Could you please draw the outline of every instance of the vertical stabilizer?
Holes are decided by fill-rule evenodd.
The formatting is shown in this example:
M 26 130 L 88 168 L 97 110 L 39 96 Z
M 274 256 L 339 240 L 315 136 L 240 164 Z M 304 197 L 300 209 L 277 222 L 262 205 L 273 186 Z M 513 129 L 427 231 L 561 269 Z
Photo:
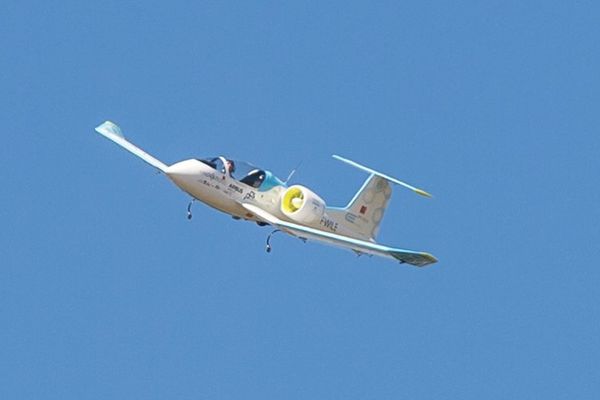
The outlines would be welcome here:
M 366 239 L 371 241 L 375 241 L 379 228 L 392 193 L 391 186 L 387 180 L 372 173 L 367 179 L 361 188 L 350 202 L 345 208 L 331 208 L 326 211 L 337 220 L 342 222 L 344 226 L 358 237 Z
M 418 194 L 425 197 L 433 197 L 429 193 L 407 183 L 353 161 L 337 155 L 333 155 L 334 158 L 366 172 L 371 173 L 369 177 L 361 188 L 350 202 L 345 208 L 328 208 L 327 213 L 345 228 L 346 232 L 353 237 L 360 238 L 374 242 L 376 237 L 387 206 L 390 199 L 392 190 L 390 184 L 393 183 L 409 189 Z

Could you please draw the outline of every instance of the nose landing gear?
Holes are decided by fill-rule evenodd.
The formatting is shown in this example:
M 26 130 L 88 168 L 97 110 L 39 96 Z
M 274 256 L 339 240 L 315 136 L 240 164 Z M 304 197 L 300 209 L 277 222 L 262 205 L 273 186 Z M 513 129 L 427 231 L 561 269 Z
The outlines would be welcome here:
M 192 219 L 192 214 L 191 209 L 192 205 L 195 201 L 195 199 L 192 199 L 189 203 L 187 207 L 187 219 L 190 220 Z

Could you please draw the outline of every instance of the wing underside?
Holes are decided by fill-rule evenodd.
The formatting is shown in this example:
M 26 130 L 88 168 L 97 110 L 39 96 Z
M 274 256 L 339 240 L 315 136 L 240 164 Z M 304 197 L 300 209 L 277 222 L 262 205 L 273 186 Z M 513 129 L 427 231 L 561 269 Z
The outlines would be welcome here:
M 380 256 L 394 259 L 402 263 L 407 263 L 415 266 L 422 267 L 437 262 L 437 259 L 432 255 L 428 253 L 394 248 L 372 242 L 351 238 L 337 234 L 323 231 L 282 220 L 256 206 L 249 204 L 242 204 L 243 207 L 262 220 L 289 234 L 302 238 L 314 240 L 352 250 L 360 254 L 367 254 Z

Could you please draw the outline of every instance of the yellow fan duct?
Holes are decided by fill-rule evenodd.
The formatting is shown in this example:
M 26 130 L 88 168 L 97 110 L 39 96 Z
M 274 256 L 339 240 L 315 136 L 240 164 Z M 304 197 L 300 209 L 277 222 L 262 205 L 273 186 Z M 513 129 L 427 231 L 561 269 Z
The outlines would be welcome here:
M 292 214 L 297 211 L 303 206 L 304 202 L 304 193 L 300 187 L 291 187 L 285 192 L 283 197 L 281 206 L 284 213 Z

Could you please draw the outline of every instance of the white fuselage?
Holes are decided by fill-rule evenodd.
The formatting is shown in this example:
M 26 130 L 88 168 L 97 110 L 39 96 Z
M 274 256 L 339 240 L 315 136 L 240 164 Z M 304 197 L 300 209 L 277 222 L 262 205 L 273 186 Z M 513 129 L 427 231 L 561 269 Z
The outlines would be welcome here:
M 242 204 L 252 204 L 282 220 L 299 223 L 320 230 L 369 240 L 355 230 L 346 219 L 346 212 L 327 208 L 323 214 L 311 223 L 297 221 L 282 212 L 281 207 L 282 194 L 288 189 L 284 186 L 276 186 L 264 192 L 237 180 L 221 170 L 215 169 L 197 159 L 190 159 L 173 164 L 166 169 L 165 173 L 178 187 L 196 199 L 218 210 L 240 219 L 263 222 L 262 219 L 249 212 Z
M 233 216 L 249 220 L 259 220 L 242 207 L 240 203 L 248 203 L 253 204 L 275 215 L 283 217 L 279 207 L 281 193 L 286 189 L 282 186 L 278 186 L 266 191 L 260 191 L 231 177 L 228 173 L 214 169 L 200 161 L 194 159 L 190 159 L 173 164 L 166 169 L 165 173 L 178 187 L 196 199 L 201 201 L 214 208 Z

